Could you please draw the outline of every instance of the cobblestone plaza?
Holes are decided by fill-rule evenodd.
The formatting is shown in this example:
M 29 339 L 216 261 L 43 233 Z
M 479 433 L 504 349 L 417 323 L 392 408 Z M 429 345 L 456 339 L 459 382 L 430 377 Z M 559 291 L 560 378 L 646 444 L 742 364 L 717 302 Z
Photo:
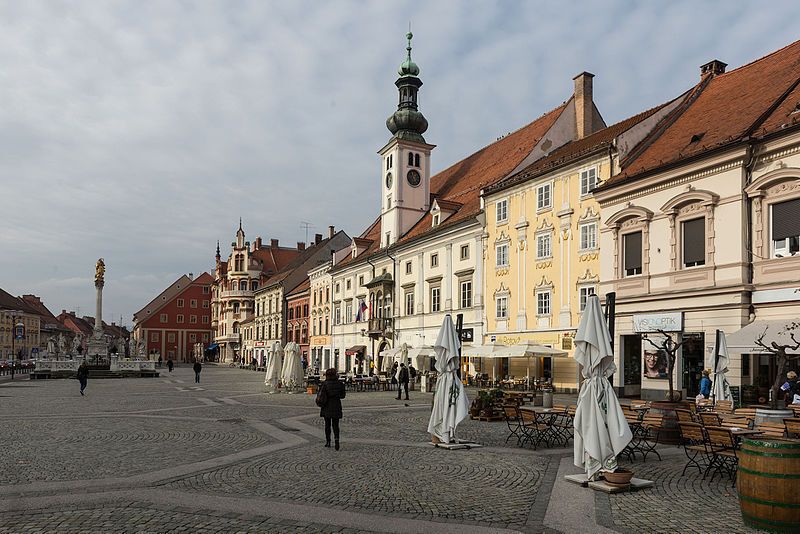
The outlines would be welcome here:
M 653 489 L 611 496 L 566 483 L 562 476 L 573 473 L 572 447 L 530 450 L 506 443 L 506 423 L 465 422 L 460 428 L 461 436 L 485 445 L 477 450 L 448 451 L 431 448 L 426 430 L 431 396 L 412 391 L 411 401 L 396 401 L 392 392 L 347 393 L 341 451 L 323 448 L 321 419 L 310 395 L 264 395 L 262 373 L 207 365 L 197 386 L 188 366 L 154 379 L 90 380 L 86 397 L 80 397 L 76 380 L 2 382 L 1 386 L 3 467 L 0 471 L 0 533 L 55 532 L 433 532 L 719 532 L 749 532 L 742 525 L 735 491 L 728 480 L 703 481 L 695 471 L 679 476 L 686 460 L 678 447 L 661 447 L 662 460 L 637 461 L 633 466 L 638 476 L 656 481 Z

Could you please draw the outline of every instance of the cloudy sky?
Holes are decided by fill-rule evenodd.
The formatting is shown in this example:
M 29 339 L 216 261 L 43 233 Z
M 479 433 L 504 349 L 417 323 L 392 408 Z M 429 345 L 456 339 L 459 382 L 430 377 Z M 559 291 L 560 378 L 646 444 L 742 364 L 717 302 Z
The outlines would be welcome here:
M 431 124 L 425 139 L 437 145 L 432 162 L 436 172 L 546 112 L 571 96 L 573 76 L 585 69 L 595 74 L 595 101 L 609 124 L 674 97 L 698 81 L 700 65 L 716 57 L 734 68 L 798 39 L 799 2 L 562 2 L 438 2 L 102 1 L 9 1 L 0 4 L 0 287 L 16 295 L 38 293 L 55 314 L 64 308 L 94 315 L 93 278 L 95 259 L 104 256 L 107 266 L 104 319 L 130 323 L 132 314 L 183 273 L 211 270 L 216 241 L 229 246 L 241 217 L 249 240 L 258 235 L 290 245 L 305 239 L 302 220 L 314 225 L 309 233 L 324 232 L 330 223 L 356 236 L 379 210 L 380 166 L 375 152 L 390 138 L 383 121 L 396 107 L 395 70 L 405 55 L 405 33 L 411 20 L 414 34 L 414 58 L 422 70 L 421 109 Z

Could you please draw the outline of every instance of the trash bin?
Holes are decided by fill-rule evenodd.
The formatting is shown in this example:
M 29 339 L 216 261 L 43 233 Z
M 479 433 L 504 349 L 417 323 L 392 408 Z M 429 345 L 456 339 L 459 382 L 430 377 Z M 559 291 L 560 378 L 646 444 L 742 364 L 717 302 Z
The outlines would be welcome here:
M 543 390 L 542 393 L 543 404 L 541 405 L 545 408 L 553 408 L 553 390 Z
M 420 379 L 420 392 L 423 393 L 427 393 L 428 391 L 428 385 L 427 383 L 428 379 L 427 375 L 422 375 Z

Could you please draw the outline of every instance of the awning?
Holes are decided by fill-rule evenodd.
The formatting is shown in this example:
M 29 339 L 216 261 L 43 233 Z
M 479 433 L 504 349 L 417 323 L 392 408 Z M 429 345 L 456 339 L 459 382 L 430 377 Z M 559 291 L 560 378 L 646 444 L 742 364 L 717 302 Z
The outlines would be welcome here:
M 728 352 L 738 354 L 766 354 L 770 353 L 755 342 L 764 334 L 763 343 L 769 347 L 773 341 L 780 345 L 794 345 L 787 328 L 796 322 L 787 318 L 786 320 L 757 320 L 726 336 Z M 795 337 L 800 340 L 800 327 L 795 331 Z M 798 354 L 800 351 L 787 350 L 787 354 Z
M 216 349 L 219 345 L 217 343 L 213 343 L 209 345 L 206 350 L 212 350 Z
M 356 345 L 346 349 L 345 353 L 347 354 L 345 355 L 352 355 L 360 353 L 364 353 L 366 350 L 366 346 L 364 345 Z
M 462 356 L 467 357 L 478 357 L 490 359 L 497 358 L 524 358 L 541 357 L 562 358 L 567 357 L 567 352 L 549 347 L 528 342 L 517 345 L 508 345 L 498 344 L 467 347 L 462 347 Z

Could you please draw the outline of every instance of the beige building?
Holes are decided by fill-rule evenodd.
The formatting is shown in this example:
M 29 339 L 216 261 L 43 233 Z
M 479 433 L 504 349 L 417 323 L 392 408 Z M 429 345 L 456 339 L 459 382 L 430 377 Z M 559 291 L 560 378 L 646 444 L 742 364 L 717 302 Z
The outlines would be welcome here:
M 484 344 L 500 343 L 508 346 L 529 342 L 566 351 L 568 358 L 540 358 L 532 362 L 522 359 L 501 359 L 484 371 L 491 376 L 532 377 L 550 379 L 558 391 L 578 391 L 578 370 L 573 358 L 573 340 L 588 296 L 597 293 L 600 276 L 599 206 L 591 194 L 594 188 L 618 172 L 620 164 L 663 117 L 678 105 L 681 98 L 607 127 L 594 107 L 592 74 L 582 73 L 575 78 L 575 92 L 566 109 L 545 138 L 559 137 L 568 141 L 536 160 L 527 162 L 507 178 L 485 188 L 483 195 L 487 215 L 486 238 L 485 282 L 487 331 L 484 336 Z M 590 116 L 591 109 L 594 113 L 595 120 L 581 123 L 580 118 Z M 571 139 L 560 132 L 569 132 Z
M 663 357 L 643 337 L 655 338 L 659 329 L 684 342 L 673 373 L 677 387 L 690 397 L 697 394 L 701 369 L 713 367 L 713 347 L 717 328 L 731 335 L 746 325 L 769 319 L 796 320 L 800 315 L 800 146 L 798 69 L 800 41 L 726 74 L 724 63 L 715 60 L 701 67 L 701 79 L 684 102 L 661 122 L 630 166 L 600 186 L 594 195 L 601 207 L 601 294 L 616 293 L 615 352 L 619 371 L 613 383 L 624 394 L 663 399 L 667 384 Z M 755 354 L 732 354 L 728 379 L 743 402 L 757 402 L 772 381 L 768 357 Z
M 28 359 L 37 357 L 40 349 L 40 322 L 41 318 L 38 311 L 19 298 L 15 297 L 0 289 L 0 359 Z

